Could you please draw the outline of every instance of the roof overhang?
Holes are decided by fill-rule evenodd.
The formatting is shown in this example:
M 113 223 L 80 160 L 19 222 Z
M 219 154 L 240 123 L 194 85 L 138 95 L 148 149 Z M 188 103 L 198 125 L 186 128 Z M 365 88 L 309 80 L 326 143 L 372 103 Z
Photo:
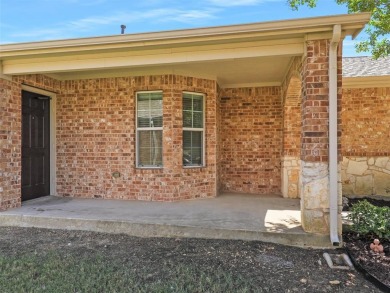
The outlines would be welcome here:
M 111 76 L 159 74 L 181 74 L 218 80 L 221 87 L 253 85 L 258 84 L 280 84 L 290 63 L 292 57 L 305 55 L 305 41 L 310 40 L 331 38 L 334 24 L 341 24 L 343 37 L 348 35 L 356 36 L 370 19 L 370 13 L 353 14 L 267 22 L 237 25 L 150 33 L 117 35 L 112 36 L 0 45 L 1 72 L 6 75 L 35 74 L 45 74 L 61 80 Z
M 390 85 L 390 76 L 366 76 L 362 77 L 343 77 L 342 81 L 343 87 L 344 88 L 363 88 L 384 87 L 389 87 Z

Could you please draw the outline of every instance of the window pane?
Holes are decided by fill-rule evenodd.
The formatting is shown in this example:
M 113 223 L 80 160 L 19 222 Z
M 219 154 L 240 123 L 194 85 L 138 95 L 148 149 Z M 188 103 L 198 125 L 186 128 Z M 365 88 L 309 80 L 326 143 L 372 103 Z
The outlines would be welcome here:
M 192 148 L 192 165 L 202 165 L 202 157 L 201 148 Z
M 183 147 L 186 148 L 191 148 L 192 144 L 192 140 L 191 135 L 192 137 L 192 132 L 190 131 L 183 131 Z
M 192 127 L 192 112 L 190 111 L 183 111 L 183 127 Z
M 137 127 L 148 128 L 151 130 L 138 130 L 137 152 L 138 158 L 138 166 L 144 166 L 155 167 L 162 166 L 162 130 L 152 129 L 154 128 L 163 126 L 162 92 L 145 92 L 143 93 L 137 93 Z
M 192 110 L 192 100 L 191 95 L 185 94 L 183 96 L 183 110 Z
M 204 100 L 203 95 L 187 93 L 183 93 L 183 127 L 188 129 L 195 128 L 202 129 L 202 131 L 196 130 L 198 131 L 183 130 L 183 166 L 201 166 L 203 163 L 203 132 L 204 122 L 203 124 L 204 116 Z
M 138 160 L 139 166 L 162 166 L 162 130 L 150 130 L 145 131 L 138 131 L 138 149 L 139 153 L 138 156 Z
M 150 119 L 147 117 L 142 116 L 138 117 L 138 127 L 150 127 Z
M 183 127 L 192 128 L 203 128 L 203 96 L 201 95 L 185 93 L 183 95 Z
M 195 147 L 200 148 L 202 145 L 202 132 L 200 131 L 193 131 L 192 133 L 191 131 L 192 137 L 192 147 Z
M 193 99 L 193 110 L 196 111 L 203 111 L 203 96 L 194 96 Z
M 193 127 L 196 128 L 202 128 L 203 126 L 203 113 L 201 112 L 194 112 L 193 115 Z
M 202 143 L 203 132 L 201 131 L 183 131 L 183 165 L 188 166 L 198 166 L 202 165 L 202 153 L 203 141 Z
M 160 116 L 153 116 L 151 120 L 151 127 L 162 127 L 163 125 L 163 121 L 162 112 Z
M 163 123 L 162 95 L 162 92 L 156 92 L 154 93 L 141 93 L 137 94 L 137 127 L 162 127 Z

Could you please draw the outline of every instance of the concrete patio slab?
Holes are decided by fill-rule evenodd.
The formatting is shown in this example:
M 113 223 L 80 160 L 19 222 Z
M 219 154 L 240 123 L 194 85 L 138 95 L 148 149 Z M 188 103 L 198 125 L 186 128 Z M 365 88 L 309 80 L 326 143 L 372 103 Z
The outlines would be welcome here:
M 216 198 L 174 202 L 123 201 L 119 200 L 67 198 L 49 196 L 26 202 L 19 208 L 0 212 L 0 226 L 38 227 L 42 228 L 61 229 L 84 230 L 113 233 L 123 233 L 135 236 L 146 237 L 185 237 L 208 238 L 254 240 L 258 240 L 296 246 L 317 247 L 331 247 L 328 235 L 310 234 L 303 232 L 300 221 L 300 205 L 299 200 L 282 198 L 274 196 L 260 196 L 236 194 L 225 194 Z

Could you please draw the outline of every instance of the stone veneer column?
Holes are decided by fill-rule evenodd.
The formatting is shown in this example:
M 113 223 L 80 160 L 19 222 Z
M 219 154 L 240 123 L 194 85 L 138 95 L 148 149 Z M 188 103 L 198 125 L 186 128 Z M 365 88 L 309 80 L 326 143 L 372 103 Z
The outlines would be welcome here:
M 329 232 L 329 179 L 328 146 L 329 141 L 328 118 L 329 93 L 328 84 L 329 80 L 328 73 L 328 68 L 329 40 L 307 41 L 307 57 L 303 65 L 302 80 L 303 80 L 302 115 L 302 141 L 300 183 L 302 226 L 306 232 L 319 233 L 325 233 Z M 338 99 L 341 99 L 341 69 L 339 69 L 338 76 L 338 85 L 339 91 Z M 340 199 L 339 201 L 341 205 L 341 189 L 339 187 Z M 341 60 L 339 57 L 339 68 L 341 68 Z
M 300 196 L 299 189 L 299 181 L 300 165 L 300 161 L 298 157 L 292 156 L 282 156 L 282 186 L 281 188 L 283 197 L 288 198 L 297 198 Z

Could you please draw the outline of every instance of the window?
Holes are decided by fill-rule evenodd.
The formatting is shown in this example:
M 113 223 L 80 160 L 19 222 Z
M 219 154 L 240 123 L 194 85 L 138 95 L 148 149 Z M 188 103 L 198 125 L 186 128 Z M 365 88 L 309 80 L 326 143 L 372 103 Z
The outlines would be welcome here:
M 204 96 L 200 94 L 190 93 L 183 93 L 183 166 L 204 166 Z
M 137 167 L 162 167 L 162 129 L 163 123 L 162 92 L 138 92 L 137 95 Z

